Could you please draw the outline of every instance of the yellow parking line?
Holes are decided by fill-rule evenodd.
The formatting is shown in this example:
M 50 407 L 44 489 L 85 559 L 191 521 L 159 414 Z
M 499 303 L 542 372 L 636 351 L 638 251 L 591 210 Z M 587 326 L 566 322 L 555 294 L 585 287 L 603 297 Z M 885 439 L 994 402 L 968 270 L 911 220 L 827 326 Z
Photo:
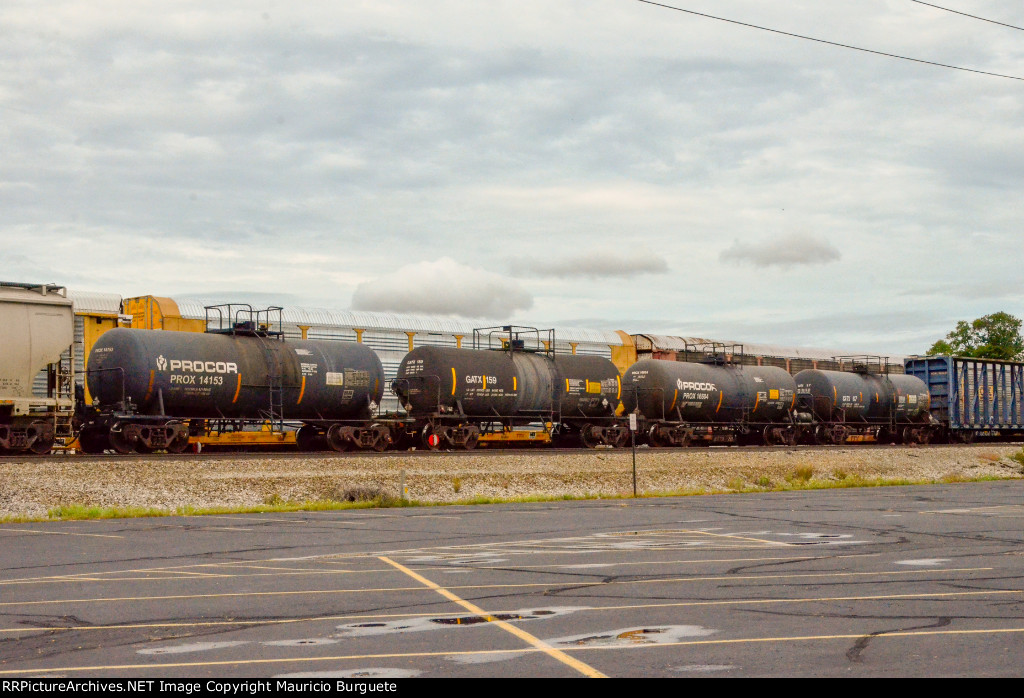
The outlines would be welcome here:
M 93 534 L 72 532 L 50 531 L 43 531 L 27 529 L 19 529 L 4 527 L 0 529 L 0 533 L 9 532 L 19 532 L 46 535 L 57 535 L 80 536 L 123 539 L 126 536 L 99 534 Z
M 580 588 L 708 581 L 759 581 L 785 579 L 801 580 L 806 579 L 866 577 L 893 577 L 897 576 L 957 572 L 989 571 L 994 568 L 954 568 L 937 570 L 929 568 L 895 571 L 840 573 L 812 573 L 769 575 L 722 575 L 699 577 L 679 577 L 635 580 L 580 582 L 569 580 L 539 583 L 499 584 L 472 584 L 451 586 L 450 589 L 518 589 L 564 587 Z M 199 594 L 126 597 L 102 597 L 71 599 L 56 599 L 0 602 L 0 607 L 11 607 L 79 603 L 103 603 L 137 601 L 163 601 L 168 600 L 315 595 L 380 593 L 418 591 L 422 587 L 384 587 L 386 588 L 309 590 L 253 592 L 231 592 L 216 594 Z
M 942 592 L 928 593 L 826 597 L 749 599 L 733 599 L 596 606 L 580 607 L 575 613 L 665 608 L 769 605 L 865 601 L 938 600 L 987 596 L 1024 595 L 1024 590 L 987 590 L 983 591 Z M 40 626 L 0 629 L 0 634 L 49 632 L 56 631 L 90 631 L 190 627 L 247 626 L 280 625 L 322 621 L 326 622 L 397 618 L 402 619 L 439 616 L 437 612 L 425 613 L 392 613 L 321 616 L 279 619 L 208 621 L 182 623 L 161 622 L 96 626 Z M 515 612 L 513 609 L 493 612 L 498 615 Z
M 58 672 L 111 671 L 141 670 L 150 671 L 156 669 L 197 667 L 244 666 L 276 664 L 295 664 L 357 660 L 361 661 L 402 658 L 424 658 L 473 655 L 477 656 L 537 653 L 545 650 L 532 647 L 518 649 L 462 651 L 442 651 L 306 657 L 296 657 L 246 660 L 242 659 L 216 661 L 82 666 L 46 667 L 0 670 L 0 675 L 42 674 Z M 685 641 L 662 643 L 574 647 L 573 652 L 626 650 L 630 651 L 692 646 L 730 645 L 792 642 L 813 642 L 860 639 L 867 636 L 863 633 L 843 634 L 745 638 Z M 1024 627 L 968 630 L 935 630 L 891 632 L 872 636 L 874 641 L 897 638 L 948 636 L 965 636 L 1019 634 L 1024 633 Z
M 386 557 L 380 557 L 379 559 L 433 590 L 442 596 L 470 611 L 483 617 L 489 622 L 519 638 L 538 650 L 576 670 L 590 678 L 608 678 L 603 673 L 565 653 L 552 647 L 547 643 L 527 632 L 509 623 L 497 619 L 476 605 L 463 599 L 426 578 Z

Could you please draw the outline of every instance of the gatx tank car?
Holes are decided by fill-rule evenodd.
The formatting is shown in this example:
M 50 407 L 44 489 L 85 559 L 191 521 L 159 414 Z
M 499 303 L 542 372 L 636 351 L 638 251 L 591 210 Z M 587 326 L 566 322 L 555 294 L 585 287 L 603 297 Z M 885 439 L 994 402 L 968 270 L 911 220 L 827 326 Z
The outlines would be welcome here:
M 188 444 L 189 432 L 212 420 L 239 429 L 262 423 L 299 425 L 296 440 L 301 448 L 313 448 L 322 440 L 338 451 L 354 446 L 384 451 L 392 442 L 392 428 L 373 422 L 373 412 L 383 393 L 383 369 L 376 354 L 362 344 L 311 340 L 283 342 L 278 307 L 255 312 L 250 306 L 210 306 L 206 334 L 124 329 L 109 330 L 97 342 L 90 356 L 87 380 L 94 403 L 86 408 L 79 440 L 84 451 L 95 453 L 110 448 L 118 452 L 165 450 L 180 453 Z
M 842 444 L 851 436 L 870 437 L 880 443 L 929 443 L 938 430 L 938 422 L 931 418 L 929 386 L 913 375 L 889 374 L 883 361 L 870 361 L 870 357 L 860 357 L 850 361 L 851 371 L 803 370 L 794 377 L 797 386 L 797 409 L 795 417 L 799 425 L 800 440 L 806 443 Z
M 474 349 L 443 347 L 420 347 L 412 350 L 402 362 L 392 386 L 414 425 L 413 432 L 428 449 L 442 447 L 473 448 L 482 434 L 528 425 L 551 431 L 554 442 L 574 442 L 590 447 L 600 445 L 617 446 L 625 444 L 629 431 L 615 413 L 623 392 L 619 372 L 611 361 L 599 356 L 555 355 L 551 348 L 555 346 L 553 331 L 548 331 L 546 340 L 536 328 L 505 326 L 474 331 Z

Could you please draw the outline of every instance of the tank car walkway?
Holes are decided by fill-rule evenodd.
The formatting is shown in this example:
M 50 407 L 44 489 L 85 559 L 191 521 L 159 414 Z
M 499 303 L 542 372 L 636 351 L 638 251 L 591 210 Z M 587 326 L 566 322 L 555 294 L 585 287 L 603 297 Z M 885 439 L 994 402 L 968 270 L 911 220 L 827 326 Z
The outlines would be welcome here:
M 1024 481 L 979 484 L 584 502 L 0 525 L 0 678 L 26 676 L 123 677 L 318 676 L 404 677 L 409 676 L 1020 676 L 1024 640 Z

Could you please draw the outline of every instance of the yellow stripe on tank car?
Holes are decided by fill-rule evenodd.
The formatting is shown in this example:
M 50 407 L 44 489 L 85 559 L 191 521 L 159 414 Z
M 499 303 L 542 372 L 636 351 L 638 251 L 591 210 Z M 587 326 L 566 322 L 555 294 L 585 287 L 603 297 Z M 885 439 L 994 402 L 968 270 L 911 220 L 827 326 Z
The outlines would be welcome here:
M 569 393 L 570 391 L 569 379 L 567 379 L 565 380 L 566 388 L 566 393 Z
M 618 389 L 616 400 L 621 400 L 622 385 L 621 384 L 621 377 L 617 375 L 616 377 Z
M 303 398 L 306 385 L 306 376 L 302 377 L 300 392 L 296 405 L 301 404 Z
M 796 396 L 797 398 L 796 392 L 794 392 L 793 397 L 791 404 L 791 409 L 790 407 L 791 411 L 795 406 Z
M 674 397 L 671 405 L 669 409 L 670 412 L 674 407 L 676 403 L 678 396 L 678 390 L 675 390 Z
M 760 397 L 760 393 L 756 391 L 755 396 L 755 403 L 752 409 L 752 412 L 756 410 L 758 406 Z
M 144 398 L 144 402 L 148 401 L 151 395 L 155 377 L 155 371 L 151 370 L 150 373 L 150 378 L 146 394 Z
M 456 371 L 453 366 L 451 370 L 452 374 L 452 389 L 451 394 L 454 396 L 456 392 Z
M 481 378 L 483 379 L 482 386 L 485 391 L 487 387 L 487 376 L 485 375 Z
M 715 410 L 717 414 L 718 413 L 720 409 L 724 399 L 724 391 L 720 391 L 720 398 Z
M 515 375 L 513 378 L 513 391 L 516 391 L 517 389 L 517 378 Z
M 242 378 L 241 374 L 238 374 L 237 381 L 237 385 L 235 393 L 232 400 L 232 404 L 236 403 L 239 396 L 242 382 Z

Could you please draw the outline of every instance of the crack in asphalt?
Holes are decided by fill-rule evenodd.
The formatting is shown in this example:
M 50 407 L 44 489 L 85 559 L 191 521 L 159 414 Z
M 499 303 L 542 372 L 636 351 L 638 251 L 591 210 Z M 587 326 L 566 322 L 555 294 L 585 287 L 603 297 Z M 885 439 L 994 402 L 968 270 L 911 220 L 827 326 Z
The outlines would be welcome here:
M 949 617 L 945 616 L 939 616 L 934 623 L 924 625 L 896 628 L 885 630 L 881 630 L 870 633 L 858 639 L 846 653 L 847 659 L 853 663 L 863 663 L 863 654 L 867 649 L 871 641 L 875 638 L 889 634 L 944 627 L 949 626 L 953 620 Z

